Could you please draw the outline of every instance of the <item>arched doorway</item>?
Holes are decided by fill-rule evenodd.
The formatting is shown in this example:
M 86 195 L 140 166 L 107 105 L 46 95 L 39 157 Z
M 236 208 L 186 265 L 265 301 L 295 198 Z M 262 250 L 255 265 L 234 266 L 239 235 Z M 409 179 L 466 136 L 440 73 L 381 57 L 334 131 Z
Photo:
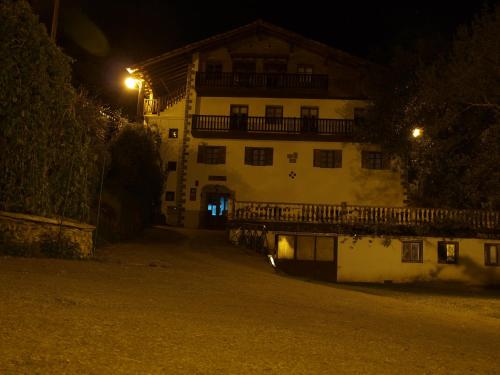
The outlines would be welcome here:
M 202 188 L 201 195 L 200 222 L 202 227 L 209 229 L 224 229 L 227 223 L 229 200 L 233 198 L 233 194 L 226 186 L 220 185 L 207 185 Z

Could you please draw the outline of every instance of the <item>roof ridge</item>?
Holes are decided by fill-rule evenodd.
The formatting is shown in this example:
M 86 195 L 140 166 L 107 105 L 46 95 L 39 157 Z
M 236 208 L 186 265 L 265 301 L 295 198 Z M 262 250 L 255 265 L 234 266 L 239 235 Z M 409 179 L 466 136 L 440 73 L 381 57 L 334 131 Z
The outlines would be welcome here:
M 143 68 L 149 65 L 174 57 L 191 52 L 195 50 L 211 43 L 228 39 L 241 33 L 256 27 L 262 27 L 270 31 L 289 37 L 305 44 L 313 45 L 318 48 L 323 49 L 333 55 L 342 60 L 346 59 L 357 64 L 362 64 L 369 63 L 369 61 L 346 52 L 330 46 L 324 43 L 304 36 L 296 32 L 284 28 L 259 18 L 245 25 L 220 33 L 211 36 L 185 45 L 181 47 L 171 50 L 133 65 L 133 68 Z

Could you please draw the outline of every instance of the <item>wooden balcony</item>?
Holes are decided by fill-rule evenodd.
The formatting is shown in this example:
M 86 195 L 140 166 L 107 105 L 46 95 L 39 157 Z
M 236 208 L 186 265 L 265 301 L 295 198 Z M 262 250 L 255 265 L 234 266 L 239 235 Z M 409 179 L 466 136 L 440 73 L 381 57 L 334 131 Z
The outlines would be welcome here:
M 353 131 L 354 120 L 350 119 L 331 119 L 297 118 L 288 117 L 280 118 L 257 117 L 220 116 L 202 115 L 193 115 L 192 120 L 192 132 L 193 136 L 202 138 L 273 139 L 314 140 L 337 141 L 349 140 Z
M 326 95 L 328 91 L 328 75 L 297 74 L 281 73 L 255 73 L 217 72 L 197 72 L 196 77 L 196 87 L 198 94 L 210 96 L 223 95 L 228 96 L 246 96 L 251 95 L 273 97 L 320 97 Z
M 150 114 L 160 114 L 160 112 L 165 110 L 176 104 L 185 98 L 186 92 L 185 86 L 181 86 L 168 95 L 162 96 L 158 98 L 154 99 L 144 99 L 143 111 L 145 115 Z
M 403 207 L 383 207 L 344 205 L 306 204 L 233 201 L 229 211 L 229 221 L 237 222 L 264 223 L 271 227 L 289 230 L 307 230 L 315 227 L 320 230 L 334 231 L 339 232 L 356 230 L 354 233 L 424 235 L 469 235 L 485 234 L 497 238 L 500 234 L 500 212 L 481 210 L 467 210 Z

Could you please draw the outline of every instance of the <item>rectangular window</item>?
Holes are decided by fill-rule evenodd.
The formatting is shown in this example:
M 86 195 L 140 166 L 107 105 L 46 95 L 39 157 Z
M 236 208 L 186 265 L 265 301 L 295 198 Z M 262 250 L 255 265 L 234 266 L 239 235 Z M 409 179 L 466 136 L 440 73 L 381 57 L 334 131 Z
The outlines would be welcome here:
M 198 163 L 209 164 L 225 164 L 226 160 L 226 146 L 216 146 L 198 145 L 198 157 L 197 159 Z
M 313 166 L 321 168 L 342 168 L 342 150 L 326 150 L 314 149 L 313 154 Z
M 171 191 L 167 191 L 165 194 L 165 200 L 168 201 L 174 201 L 175 199 L 175 192 Z
M 277 124 L 282 123 L 283 119 L 283 107 L 281 106 L 266 106 L 265 111 L 266 124 Z
M 298 235 L 282 234 L 276 234 L 276 249 L 278 259 L 318 262 L 331 262 L 335 261 L 335 237 Z
M 245 164 L 249 165 L 260 166 L 264 166 L 273 165 L 273 148 L 265 148 L 249 147 L 245 147 Z
M 213 61 L 209 61 L 206 65 L 206 78 L 212 80 L 221 79 L 222 77 L 223 66 L 221 62 Z
M 313 66 L 311 65 L 304 64 L 300 64 L 298 65 L 297 66 L 297 73 L 300 74 L 312 75 L 313 73 Z
M 307 87 L 308 87 L 312 80 L 313 68 L 311 65 L 301 64 L 300 63 L 297 67 L 297 72 L 299 75 L 298 80 L 299 78 L 299 82 L 303 83 Z
M 195 186 L 194 188 L 190 188 L 190 201 L 196 201 L 197 192 L 197 188 Z
M 210 61 L 206 63 L 206 72 L 209 73 L 221 73 L 223 69 L 222 63 L 217 61 Z
M 171 138 L 178 138 L 178 129 L 171 128 L 170 130 L 169 128 L 169 133 L 168 137 Z
M 458 263 L 458 255 L 459 247 L 458 242 L 454 242 L 440 241 L 438 244 L 438 263 L 453 264 Z
M 362 151 L 362 168 L 367 169 L 385 170 L 390 168 L 390 160 L 387 154 L 382 152 L 368 151 Z
M 302 106 L 301 109 L 301 131 L 306 133 L 311 132 L 316 133 L 318 128 L 319 107 L 314 107 Z
M 402 262 L 417 263 L 423 263 L 423 241 L 403 241 L 402 246 Z
M 230 105 L 230 130 L 237 130 L 246 131 L 248 123 L 248 105 Z
M 268 62 L 264 62 L 263 68 L 265 73 L 286 73 L 287 71 L 287 63 L 283 61 L 284 62 L 278 61 L 272 62 L 266 61 Z
M 256 62 L 254 61 L 247 61 L 243 60 L 239 61 L 238 60 L 233 62 L 233 72 L 240 73 L 254 73 L 256 70 Z
M 168 161 L 167 164 L 167 171 L 176 171 L 177 167 L 177 162 L 175 161 Z
M 500 265 L 499 258 L 500 253 L 499 248 L 500 250 L 500 244 L 486 244 L 484 245 L 485 255 L 485 265 L 488 266 L 498 266 Z

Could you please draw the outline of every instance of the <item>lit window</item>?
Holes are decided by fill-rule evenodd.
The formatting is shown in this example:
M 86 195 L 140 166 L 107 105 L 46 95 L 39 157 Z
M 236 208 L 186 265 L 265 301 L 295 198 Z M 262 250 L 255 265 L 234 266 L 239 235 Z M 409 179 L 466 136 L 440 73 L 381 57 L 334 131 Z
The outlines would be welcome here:
M 171 128 L 170 130 L 169 128 L 169 133 L 168 137 L 171 138 L 178 138 L 178 129 Z
M 458 253 L 459 249 L 458 242 L 453 242 L 440 241 L 438 244 L 438 263 L 454 264 L 458 263 Z
M 417 263 L 423 263 L 423 243 L 420 241 L 403 241 L 402 254 L 402 262 Z
M 485 265 L 490 266 L 498 266 L 500 265 L 499 258 L 499 252 L 500 244 L 486 244 L 484 245 L 485 255 Z
M 334 249 L 335 245 L 335 237 L 317 236 L 293 235 L 280 234 L 276 236 L 277 254 L 277 259 L 280 259 L 317 262 L 331 262 L 335 261 Z

